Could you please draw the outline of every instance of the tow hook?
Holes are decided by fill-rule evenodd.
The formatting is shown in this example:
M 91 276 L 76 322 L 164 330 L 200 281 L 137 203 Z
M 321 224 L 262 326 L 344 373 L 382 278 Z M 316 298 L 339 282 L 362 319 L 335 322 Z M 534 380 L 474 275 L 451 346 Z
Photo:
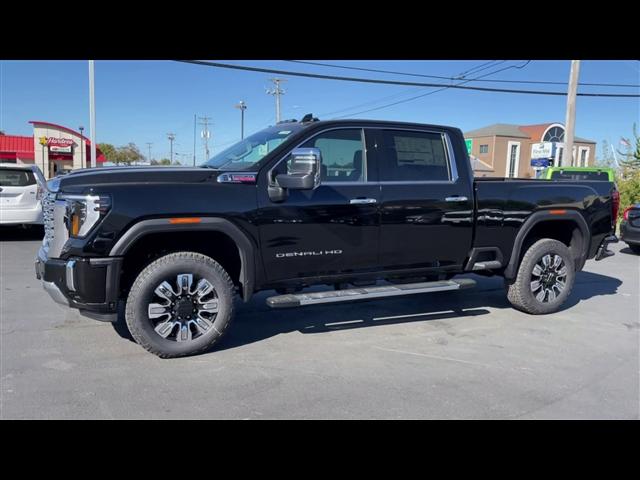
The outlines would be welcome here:
M 599 261 L 603 259 L 614 255 L 614 252 L 608 250 L 608 245 L 611 243 L 618 243 L 619 241 L 616 235 L 611 235 L 604 238 L 599 248 L 595 257 L 595 261 Z

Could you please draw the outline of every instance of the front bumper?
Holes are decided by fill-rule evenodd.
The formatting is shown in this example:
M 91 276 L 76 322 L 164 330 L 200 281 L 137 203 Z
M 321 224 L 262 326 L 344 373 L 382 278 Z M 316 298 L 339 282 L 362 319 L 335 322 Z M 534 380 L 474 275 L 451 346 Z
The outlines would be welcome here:
M 626 221 L 622 221 L 620 226 L 620 230 L 621 240 L 628 244 L 640 244 L 640 227 L 635 227 Z
M 35 263 L 36 277 L 41 280 L 44 288 L 56 303 L 69 307 L 79 309 L 80 313 L 91 318 L 103 321 L 116 321 L 120 271 L 122 258 L 118 257 L 92 258 L 72 258 L 67 260 L 55 259 L 47 259 L 41 248 Z

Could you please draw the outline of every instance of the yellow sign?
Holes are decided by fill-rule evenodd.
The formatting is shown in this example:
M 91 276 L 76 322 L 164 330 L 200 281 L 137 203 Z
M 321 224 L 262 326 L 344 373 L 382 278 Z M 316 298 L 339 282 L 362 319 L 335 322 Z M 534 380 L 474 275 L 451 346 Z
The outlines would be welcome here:
M 47 145 L 47 137 L 45 136 L 43 136 L 39 138 L 39 143 L 44 146 L 45 145 Z

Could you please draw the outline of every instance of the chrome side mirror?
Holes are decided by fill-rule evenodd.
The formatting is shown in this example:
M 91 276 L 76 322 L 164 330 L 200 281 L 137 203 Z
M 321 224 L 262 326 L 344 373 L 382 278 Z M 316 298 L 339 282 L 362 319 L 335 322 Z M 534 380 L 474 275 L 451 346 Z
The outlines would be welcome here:
M 321 151 L 317 148 L 297 148 L 292 151 L 287 174 L 281 174 L 276 176 L 276 181 L 279 186 L 286 189 L 309 190 L 315 189 L 320 183 L 321 161 Z

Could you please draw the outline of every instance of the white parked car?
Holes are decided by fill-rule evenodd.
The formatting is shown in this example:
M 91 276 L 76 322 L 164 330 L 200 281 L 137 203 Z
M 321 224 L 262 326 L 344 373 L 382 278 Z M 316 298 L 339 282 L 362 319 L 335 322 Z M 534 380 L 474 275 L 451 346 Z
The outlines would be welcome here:
M 0 225 L 29 225 L 33 224 L 42 225 L 43 219 L 41 201 L 46 182 L 39 168 L 33 165 L 6 163 L 0 163 Z

